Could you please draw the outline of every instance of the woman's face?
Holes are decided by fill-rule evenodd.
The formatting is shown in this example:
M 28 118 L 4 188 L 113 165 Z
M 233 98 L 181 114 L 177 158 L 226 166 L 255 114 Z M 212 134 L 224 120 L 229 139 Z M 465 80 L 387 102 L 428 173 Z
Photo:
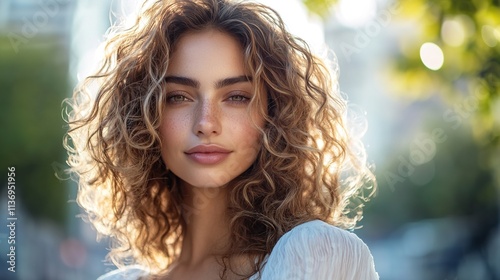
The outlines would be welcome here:
M 242 48 L 236 39 L 224 33 L 214 30 L 207 30 L 200 32 L 187 33 L 180 38 L 173 53 L 167 70 L 166 103 L 160 130 L 162 141 L 162 157 L 167 167 L 185 183 L 195 187 L 222 187 L 249 168 L 256 158 L 260 145 L 260 135 L 255 125 L 262 126 L 264 121 L 254 106 L 250 106 L 250 100 L 256 93 L 248 73 L 244 70 L 244 60 Z

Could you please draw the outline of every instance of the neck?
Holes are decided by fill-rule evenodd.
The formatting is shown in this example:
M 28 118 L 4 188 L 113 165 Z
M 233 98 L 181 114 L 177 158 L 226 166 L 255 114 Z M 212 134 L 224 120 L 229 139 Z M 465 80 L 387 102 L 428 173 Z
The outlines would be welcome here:
M 183 217 L 186 223 L 186 229 L 183 241 L 181 253 L 179 261 L 189 265 L 196 265 L 216 256 L 220 256 L 226 251 L 229 240 L 229 229 L 227 215 L 227 187 L 213 188 L 198 188 L 191 186 L 183 186 Z

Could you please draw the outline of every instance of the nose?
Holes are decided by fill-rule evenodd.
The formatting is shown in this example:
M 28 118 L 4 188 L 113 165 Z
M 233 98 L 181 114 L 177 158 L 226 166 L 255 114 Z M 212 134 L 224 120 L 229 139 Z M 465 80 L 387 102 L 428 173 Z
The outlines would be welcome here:
M 197 107 L 195 114 L 196 114 L 195 121 L 193 127 L 193 131 L 196 135 L 201 136 L 207 136 L 216 135 L 220 134 L 221 130 L 220 117 L 221 113 L 220 109 L 215 102 L 208 100 L 202 100 Z

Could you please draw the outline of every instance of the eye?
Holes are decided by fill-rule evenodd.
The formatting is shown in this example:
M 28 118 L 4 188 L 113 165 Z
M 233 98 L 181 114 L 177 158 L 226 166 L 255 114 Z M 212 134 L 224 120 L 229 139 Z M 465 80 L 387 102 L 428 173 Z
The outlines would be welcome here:
M 240 103 L 244 103 L 249 102 L 250 98 L 251 97 L 248 97 L 239 93 L 236 93 L 232 95 L 226 100 L 233 102 Z
M 174 104 L 176 104 L 190 101 L 191 100 L 187 97 L 181 94 L 177 93 L 172 93 L 171 95 L 167 96 L 167 103 Z

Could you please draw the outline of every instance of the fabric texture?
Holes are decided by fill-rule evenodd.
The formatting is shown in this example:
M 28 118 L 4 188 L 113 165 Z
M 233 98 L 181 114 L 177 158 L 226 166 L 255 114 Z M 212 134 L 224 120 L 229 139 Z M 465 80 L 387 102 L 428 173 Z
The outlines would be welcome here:
M 134 266 L 129 266 L 114 270 L 107 273 L 97 278 L 97 280 L 138 280 L 142 277 L 146 277 L 148 274 L 147 270 L 142 267 L 137 265 L 132 265 Z
M 282 236 L 264 262 L 261 272 L 252 276 L 249 280 L 277 280 L 281 279 L 294 280 L 307 280 L 311 279 L 320 280 L 371 280 L 379 278 L 374 266 L 373 258 L 366 244 L 354 234 L 321 221 L 315 220 L 297 226 Z M 139 277 L 147 275 L 147 271 L 137 266 L 131 266 L 120 270 L 116 270 L 99 277 L 98 280 L 138 279 Z

